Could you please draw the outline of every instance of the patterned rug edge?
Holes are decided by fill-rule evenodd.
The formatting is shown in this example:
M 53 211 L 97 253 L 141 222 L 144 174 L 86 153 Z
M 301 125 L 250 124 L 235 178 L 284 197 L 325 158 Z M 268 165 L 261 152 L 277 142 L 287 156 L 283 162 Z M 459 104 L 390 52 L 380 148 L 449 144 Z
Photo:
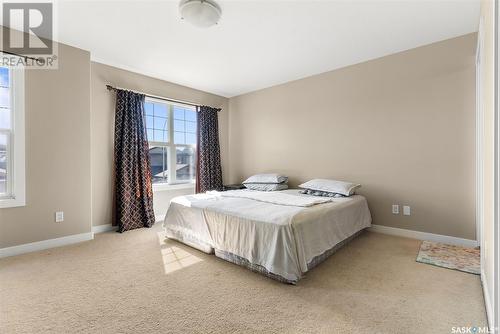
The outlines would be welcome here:
M 440 254 L 432 254 L 432 248 L 434 247 L 439 250 L 444 248 L 446 252 L 446 248 L 455 249 L 459 252 L 457 255 L 458 259 L 464 259 L 463 253 L 461 254 L 459 253 L 465 250 L 466 254 L 470 254 L 470 249 L 465 247 L 445 244 L 443 243 L 427 241 L 423 240 L 421 243 L 415 260 L 416 262 L 431 265 L 433 266 L 462 272 L 475 275 L 480 275 L 480 263 L 477 263 L 477 267 L 469 262 L 469 265 L 461 266 L 459 262 L 458 265 L 452 261 L 447 260 L 439 257 Z M 450 253 L 446 254 L 444 255 L 449 255 Z M 479 261 L 479 258 L 476 259 Z
M 476 275 L 480 275 L 480 272 L 475 272 L 464 269 L 460 269 L 455 267 L 447 267 L 430 262 L 430 260 L 423 259 L 419 259 L 419 255 L 417 255 L 416 260 L 416 262 L 424 264 L 431 265 L 435 267 L 462 272 L 471 274 Z

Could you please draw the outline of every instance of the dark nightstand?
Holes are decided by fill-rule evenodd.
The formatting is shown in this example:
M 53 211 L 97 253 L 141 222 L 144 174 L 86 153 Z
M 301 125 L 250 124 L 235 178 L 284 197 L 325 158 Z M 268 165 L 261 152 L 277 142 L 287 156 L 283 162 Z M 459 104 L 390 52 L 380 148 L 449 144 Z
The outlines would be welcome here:
M 232 184 L 230 185 L 223 185 L 223 191 L 234 190 L 245 189 L 245 186 L 242 184 Z

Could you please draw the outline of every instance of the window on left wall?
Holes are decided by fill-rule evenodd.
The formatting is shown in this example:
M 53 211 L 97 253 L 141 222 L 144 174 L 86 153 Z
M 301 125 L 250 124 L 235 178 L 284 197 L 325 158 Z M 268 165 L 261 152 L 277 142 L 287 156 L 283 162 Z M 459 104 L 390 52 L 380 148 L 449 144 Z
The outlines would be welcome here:
M 160 190 L 163 185 L 167 187 L 176 185 L 191 186 L 195 183 L 196 173 L 196 128 L 197 124 L 196 111 L 194 107 L 187 105 L 175 103 L 168 103 L 162 100 L 151 98 L 146 98 L 145 105 L 145 109 L 146 129 L 148 138 L 152 180 L 155 188 Z
M 24 69 L 15 69 L 4 67 L 0 67 L 0 208 L 7 208 L 25 205 L 25 142 L 24 109 Z

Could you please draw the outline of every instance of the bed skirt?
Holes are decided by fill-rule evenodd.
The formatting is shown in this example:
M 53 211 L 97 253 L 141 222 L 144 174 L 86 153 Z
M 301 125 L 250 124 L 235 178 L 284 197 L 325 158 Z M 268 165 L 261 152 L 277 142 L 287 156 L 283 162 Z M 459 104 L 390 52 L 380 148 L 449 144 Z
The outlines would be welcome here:
M 221 250 L 215 249 L 215 256 L 227 261 L 244 267 L 253 271 L 261 274 L 270 278 L 283 283 L 295 285 L 299 280 L 290 280 L 283 277 L 277 274 L 268 271 L 267 269 L 260 265 L 252 263 L 246 259 L 232 253 L 226 252 Z M 362 233 L 365 229 L 362 229 L 351 236 L 343 240 L 321 254 L 313 258 L 307 265 L 308 271 L 312 269 L 324 261 L 345 245 Z
M 171 229 L 167 227 L 164 227 L 165 233 L 167 238 L 170 239 L 176 240 L 189 246 L 208 254 L 213 254 L 214 250 L 211 245 L 188 235 Z
M 312 269 L 324 261 L 338 250 L 358 236 L 366 230 L 362 229 L 351 236 L 343 240 L 338 243 L 333 247 L 327 250 L 323 253 L 313 258 L 307 265 L 308 271 Z

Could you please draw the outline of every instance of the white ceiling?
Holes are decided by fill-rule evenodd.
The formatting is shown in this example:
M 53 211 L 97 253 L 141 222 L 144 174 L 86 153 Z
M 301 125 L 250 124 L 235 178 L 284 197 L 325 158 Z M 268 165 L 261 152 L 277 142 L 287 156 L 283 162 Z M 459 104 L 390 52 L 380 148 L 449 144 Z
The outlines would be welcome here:
M 177 1 L 59 1 L 57 20 L 59 41 L 91 51 L 93 60 L 220 95 L 230 97 L 319 73 L 476 31 L 479 20 L 479 0 L 470 0 L 356 1 L 299 1 L 218 1 L 224 11 L 219 25 L 206 29 L 197 28 L 179 18 Z

